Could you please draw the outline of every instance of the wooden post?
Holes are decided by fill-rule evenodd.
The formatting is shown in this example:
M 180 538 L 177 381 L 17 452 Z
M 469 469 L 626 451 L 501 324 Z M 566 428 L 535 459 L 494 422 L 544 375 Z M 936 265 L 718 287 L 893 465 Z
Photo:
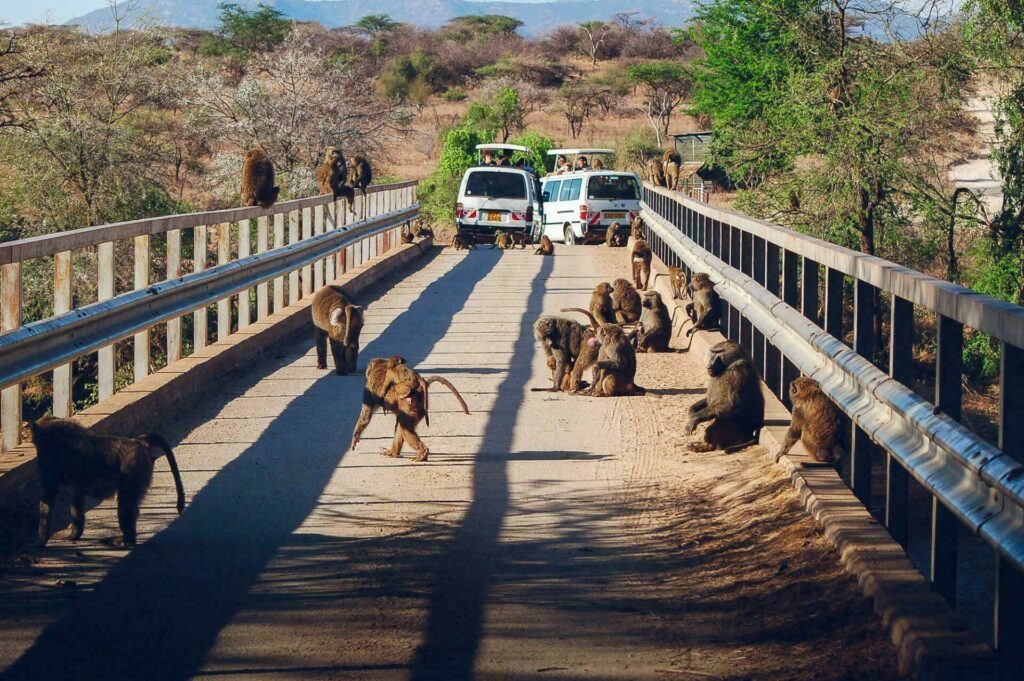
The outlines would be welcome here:
M 208 239 L 207 233 L 208 228 L 204 225 L 194 227 L 194 272 L 200 272 L 206 269 Z M 208 339 L 208 316 L 206 307 L 201 307 L 194 312 L 193 334 L 194 352 L 206 347 Z
M 314 219 L 313 226 L 315 235 L 319 235 L 323 234 L 325 230 L 324 223 L 324 208 L 323 204 L 319 204 L 314 207 Z M 324 286 L 325 266 L 323 260 L 319 260 L 314 263 L 313 269 L 314 271 L 314 290 L 319 290 Z
M 337 229 L 337 221 L 338 207 L 337 202 L 333 201 L 327 205 L 328 212 L 327 219 L 327 227 L 328 231 Z M 329 282 L 334 280 L 337 277 L 335 269 L 336 261 L 336 256 L 332 254 L 331 256 L 325 259 L 325 280 Z
M 150 235 L 141 235 L 134 238 L 134 290 L 139 290 L 149 286 L 150 244 Z M 134 382 L 140 381 L 149 374 L 150 353 L 149 328 L 134 334 L 134 354 L 133 358 Z
M 937 408 L 959 422 L 962 405 L 962 368 L 963 324 L 938 313 L 937 318 L 938 325 L 936 361 L 936 390 L 935 403 Z M 953 513 L 933 497 L 931 560 L 931 578 L 933 589 L 944 597 L 951 604 L 955 604 L 957 561 L 957 521 Z
M 239 236 L 238 249 L 238 260 L 251 256 L 251 227 L 250 220 L 246 219 L 237 222 Z M 237 297 L 238 315 L 238 329 L 246 328 L 251 322 L 250 293 L 250 288 L 239 292 Z
M 273 312 L 278 314 L 285 306 L 285 294 L 284 296 L 285 280 L 281 275 L 273 280 Z M 285 217 L 284 213 L 276 213 L 274 216 L 274 225 L 273 246 L 275 249 L 282 248 L 285 244 L 285 238 L 284 223 Z
M 302 297 L 307 297 L 313 294 L 313 282 L 312 265 L 306 265 L 301 268 L 302 273 L 301 275 Z M 312 235 L 312 210 L 310 207 L 302 208 L 302 215 L 301 232 L 303 241 L 308 240 Z
M 217 341 L 226 339 L 231 334 L 231 298 L 226 298 L 217 301 Z M 218 228 L 217 261 L 219 265 L 227 264 L 230 260 L 230 223 L 219 223 Z
M 72 254 L 69 250 L 54 254 L 54 314 L 59 315 L 69 312 L 72 308 Z M 68 363 L 55 368 L 53 372 L 53 415 L 62 418 L 70 417 L 72 413 L 72 364 Z
M 3 264 L 0 271 L 0 331 L 13 331 L 21 326 L 22 310 L 22 283 L 21 262 Z M 0 430 L 2 430 L 2 449 L 7 452 L 21 444 L 22 412 L 22 391 L 20 383 L 3 389 L 0 393 Z
M 171 280 L 181 278 L 181 230 L 171 230 L 167 232 L 166 247 L 166 279 Z M 182 353 L 182 324 L 180 316 L 167 321 L 167 362 L 170 364 L 181 359 Z
M 875 288 L 868 283 L 856 279 L 854 295 L 854 351 L 870 360 L 875 345 L 874 330 L 874 312 Z M 863 504 L 869 507 L 871 496 L 871 466 L 876 447 L 864 431 L 854 426 L 850 457 L 850 483 L 854 493 Z
M 295 270 L 289 273 L 288 282 L 288 301 L 289 305 L 297 304 L 300 298 L 299 275 L 299 270 Z M 294 210 L 289 212 L 289 225 L 288 244 L 293 244 L 299 242 L 299 210 Z
M 257 320 L 261 321 L 267 317 L 269 313 L 269 282 L 265 282 L 257 285 Z M 268 250 L 269 228 L 269 220 L 268 216 L 260 216 L 257 220 L 257 253 L 264 253 Z
M 114 282 L 114 242 L 108 242 L 97 245 L 98 264 L 98 301 L 108 300 L 114 296 L 115 289 Z M 115 390 L 115 357 L 113 344 L 98 350 L 97 387 L 99 400 L 101 401 L 113 395 Z
M 890 366 L 890 376 L 905 386 L 912 387 L 914 317 L 913 304 L 909 301 L 894 295 L 891 301 Z M 886 494 L 885 523 L 890 534 L 900 545 L 905 546 L 908 537 L 909 483 L 909 473 L 891 454 L 886 452 Z

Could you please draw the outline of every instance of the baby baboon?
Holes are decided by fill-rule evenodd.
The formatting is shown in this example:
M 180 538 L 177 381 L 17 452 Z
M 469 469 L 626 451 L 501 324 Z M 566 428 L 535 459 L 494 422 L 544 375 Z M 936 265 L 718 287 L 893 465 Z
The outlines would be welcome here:
M 509 250 L 512 246 L 512 237 L 507 233 L 499 230 L 495 232 L 495 241 L 492 248 L 496 247 L 502 250 Z
M 463 250 L 476 249 L 475 239 L 472 235 L 464 232 L 457 232 L 453 237 L 451 245 L 456 250 Z
M 244 206 L 258 206 L 268 210 L 276 201 L 281 188 L 274 186 L 274 167 L 268 156 L 262 149 L 256 148 L 246 153 L 243 163 L 241 186 L 241 198 Z
M 643 310 L 636 329 L 636 347 L 638 351 L 651 352 L 668 352 L 672 330 L 671 317 L 658 292 L 648 291 L 643 294 L 641 303 Z
M 543 346 L 549 367 L 552 371 L 552 387 L 548 389 L 533 389 L 537 391 L 545 391 L 558 392 L 564 389 L 566 378 L 571 370 L 576 359 L 580 355 L 584 340 L 584 325 L 567 318 L 545 315 L 538 318 L 534 325 L 534 336 Z
M 685 428 L 686 435 L 692 434 L 699 423 L 714 420 L 704 434 L 704 443 L 691 446 L 694 451 L 710 451 L 714 449 L 722 449 L 729 453 L 757 443 L 764 420 L 764 401 L 757 372 L 749 355 L 740 345 L 732 341 L 722 341 L 711 348 L 707 369 L 710 379 L 707 386 L 705 397 L 691 406 Z
M 665 149 L 663 156 L 663 166 L 665 178 L 665 186 L 670 189 L 675 190 L 678 186 L 681 162 L 681 156 L 675 149 Z
M 631 254 L 632 273 L 635 287 L 639 290 L 646 290 L 650 276 L 653 253 L 645 240 L 641 239 L 635 242 Z
M 611 247 L 620 247 L 626 245 L 626 236 L 621 231 L 621 224 L 618 222 L 613 222 L 609 227 L 606 234 L 606 246 Z
M 434 236 L 432 228 L 428 226 L 417 224 L 413 231 L 414 236 L 418 238 L 423 239 Z
M 592 293 L 590 303 L 589 309 L 596 321 L 596 325 L 608 323 L 616 323 L 616 318 L 611 295 L 613 291 L 612 285 L 606 282 L 602 282 L 597 285 Z
M 525 231 L 510 232 L 511 243 L 513 247 L 517 246 L 525 250 L 526 246 L 528 242 L 529 236 Z
M 791 423 L 779 457 L 787 454 L 799 438 L 808 454 L 815 462 L 830 465 L 836 464 L 841 459 L 842 449 L 839 443 L 841 430 L 839 411 L 833 403 L 821 389 L 817 382 L 807 377 L 799 377 L 790 384 L 790 394 L 793 406 Z
M 341 151 L 335 147 L 331 146 L 325 150 L 325 157 L 317 171 L 316 178 L 321 193 L 330 193 L 335 199 L 346 198 L 351 202 L 353 190 L 345 185 L 347 177 L 347 168 L 345 159 Z
M 370 360 L 366 370 L 366 379 L 362 401 L 362 407 L 354 430 L 350 448 L 354 449 L 376 410 L 381 407 L 387 412 L 393 412 L 396 417 L 395 435 L 392 446 L 382 454 L 391 457 L 399 457 L 405 442 L 418 452 L 413 461 L 419 462 L 428 460 L 429 450 L 416 433 L 417 426 L 424 420 L 429 427 L 429 385 L 436 382 L 446 386 L 455 396 L 465 413 L 469 414 L 468 407 L 459 392 L 449 381 L 439 376 L 432 376 L 425 379 L 407 365 L 406 360 L 399 356 L 393 356 L 387 360 L 378 358 Z
M 652 184 L 660 187 L 665 186 L 665 176 L 663 163 L 661 159 L 654 158 L 649 161 L 648 168 L 649 179 Z
M 635 385 L 636 361 L 636 353 L 629 339 L 621 327 L 616 324 L 604 324 L 596 330 L 595 341 L 598 346 L 597 360 L 594 364 L 593 384 L 586 394 L 602 397 L 636 394 L 642 394 L 644 390 Z
M 684 299 L 686 288 L 686 273 L 681 267 L 669 266 L 669 279 L 673 294 L 673 299 Z
M 414 242 L 414 238 L 412 232 L 408 230 L 408 226 L 403 226 L 401 234 L 401 242 L 404 244 L 410 244 Z
M 179 514 L 184 510 L 185 498 L 180 475 L 172 449 L 163 437 L 153 433 L 134 438 L 97 434 L 69 419 L 45 417 L 30 425 L 37 456 L 41 494 L 37 544 L 41 547 L 49 541 L 53 506 L 60 488 L 68 488 L 71 494 L 72 540 L 77 540 L 82 536 L 85 525 L 85 496 L 105 500 L 117 494 L 117 513 L 124 546 L 134 546 L 137 538 L 136 528 L 140 505 L 150 486 L 156 459 L 166 455 L 173 476 L 177 493 L 177 509 Z
M 689 285 L 692 301 L 686 305 L 685 310 L 693 325 L 687 332 L 687 337 L 699 330 L 719 329 L 721 308 L 720 297 L 714 289 L 714 285 L 707 273 L 698 273 L 693 275 Z
M 615 317 L 615 321 L 620 324 L 630 324 L 635 323 L 639 320 L 641 313 L 641 304 L 640 295 L 629 281 L 619 277 L 612 284 L 613 289 L 611 293 L 612 307 Z
M 326 349 L 329 342 L 338 376 L 356 372 L 359 346 L 359 338 L 364 322 L 363 309 L 349 301 L 340 286 L 328 285 L 322 288 L 314 295 L 311 306 L 318 369 L 326 369 Z
M 553 243 L 547 235 L 542 235 L 539 246 L 535 251 L 535 255 L 539 254 L 540 255 L 549 256 L 553 255 L 554 251 Z
M 644 224 L 643 218 L 638 215 L 631 224 L 631 237 L 636 241 L 645 239 L 643 230 Z

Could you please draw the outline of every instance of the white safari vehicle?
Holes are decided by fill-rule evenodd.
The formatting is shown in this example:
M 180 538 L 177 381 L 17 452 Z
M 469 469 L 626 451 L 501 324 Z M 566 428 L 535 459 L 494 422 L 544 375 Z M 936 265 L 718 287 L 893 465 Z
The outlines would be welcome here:
M 553 240 L 571 244 L 604 241 L 609 225 L 617 221 L 625 228 L 640 212 L 641 184 L 637 175 L 633 173 L 601 169 L 596 171 L 590 164 L 590 157 L 614 153 L 612 149 L 553 149 L 547 154 L 566 156 L 574 170 L 560 174 L 551 174 L 542 179 L 543 233 Z M 577 168 L 577 160 L 582 157 L 588 160 L 586 167 Z
M 456 225 L 459 230 L 472 235 L 476 240 L 485 241 L 492 240 L 497 229 L 507 232 L 525 232 L 531 240 L 539 232 L 541 216 L 540 183 L 532 168 L 524 164 L 516 165 L 489 165 L 481 161 L 479 165 L 470 168 L 464 173 L 459 190 L 456 207 Z M 511 156 L 515 151 L 527 155 L 531 150 L 524 146 L 508 144 L 480 144 L 476 148 L 481 159 L 489 152 L 498 158 L 502 153 Z

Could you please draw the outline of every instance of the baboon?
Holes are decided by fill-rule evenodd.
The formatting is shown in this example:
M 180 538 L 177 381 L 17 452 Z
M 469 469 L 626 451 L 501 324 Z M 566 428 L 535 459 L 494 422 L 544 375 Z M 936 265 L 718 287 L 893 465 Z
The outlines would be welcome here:
M 604 397 L 645 393 L 643 389 L 635 385 L 636 361 L 636 352 L 621 326 L 614 324 L 605 324 L 597 328 L 594 341 L 598 346 L 597 359 L 593 366 L 593 384 L 585 393 L 593 396 Z
M 626 244 L 626 236 L 620 232 L 621 226 L 619 222 L 613 222 L 609 227 L 606 234 L 606 246 L 611 247 L 620 247 Z
M 687 332 L 687 337 L 699 330 L 709 330 L 719 328 L 721 308 L 720 297 L 714 289 L 714 285 L 707 273 L 698 273 L 693 275 L 689 284 L 691 301 L 686 305 L 685 310 L 693 325 Z
M 569 392 L 578 392 L 587 385 L 582 380 L 583 373 L 592 367 L 597 360 L 599 352 L 599 346 L 596 340 L 596 330 L 592 328 L 585 328 L 583 332 L 583 341 L 567 380 L 567 384 L 562 388 Z
M 547 358 L 547 365 L 552 371 L 552 387 L 548 389 L 532 389 L 536 391 L 544 391 L 559 392 L 565 388 L 566 381 L 583 346 L 586 328 L 578 322 L 566 318 L 546 315 L 539 318 L 534 325 L 534 335 L 536 340 L 542 344 Z
M 462 232 L 458 232 L 453 237 L 451 245 L 456 250 L 469 250 L 471 249 L 476 250 L 477 246 L 476 246 L 474 237 L 472 235 Z
M 838 409 L 822 390 L 817 382 L 807 377 L 798 377 L 790 384 L 790 395 L 792 402 L 792 420 L 783 446 L 778 456 L 786 455 L 798 439 L 802 442 L 806 451 L 814 462 L 823 464 L 834 465 L 841 459 L 842 449 L 839 443 L 841 428 Z
M 432 376 L 425 379 L 407 365 L 406 360 L 399 356 L 393 356 L 386 360 L 378 358 L 372 359 L 367 366 L 361 409 L 353 434 L 350 449 L 354 449 L 376 410 L 381 407 L 387 412 L 393 412 L 397 418 L 393 444 L 383 454 L 390 457 L 399 457 L 405 442 L 418 452 L 413 461 L 420 462 L 428 460 L 429 450 L 416 433 L 417 426 L 424 420 L 429 427 L 429 385 L 436 382 L 446 386 L 454 395 L 465 413 L 469 414 L 468 407 L 458 390 L 447 380 L 439 376 Z
M 665 175 L 663 163 L 661 159 L 655 158 L 649 161 L 648 166 L 649 180 L 653 185 L 661 187 L 665 186 Z
M 524 231 L 516 231 L 509 234 L 511 239 L 512 247 L 517 246 L 525 250 L 528 240 L 528 234 Z
M 262 149 L 256 148 L 247 152 L 243 162 L 241 186 L 241 198 L 244 206 L 258 206 L 267 210 L 276 202 L 281 189 L 273 184 L 275 179 L 273 163 Z
M 329 342 L 334 361 L 336 374 L 343 375 L 356 372 L 359 346 L 359 338 L 364 322 L 363 309 L 348 299 L 340 286 L 326 285 L 314 295 L 311 305 L 312 319 L 314 326 L 314 337 L 317 355 L 317 369 L 326 369 L 326 350 Z
M 680 175 L 681 158 L 678 152 L 673 149 L 666 149 L 663 156 L 663 170 L 665 178 L 665 186 L 673 190 L 677 189 Z
M 549 256 L 553 255 L 554 251 L 553 243 L 547 235 L 542 235 L 539 246 L 535 251 L 534 255 L 540 255 Z
M 152 433 L 133 438 L 112 436 L 95 433 L 69 419 L 45 417 L 30 425 L 36 451 L 41 495 L 37 545 L 43 547 L 50 538 L 53 507 L 60 488 L 68 488 L 71 494 L 72 540 L 78 540 L 84 532 L 86 511 L 85 496 L 105 500 L 117 494 L 117 514 L 124 547 L 136 545 L 139 507 L 151 484 L 155 460 L 165 455 L 173 476 L 177 494 L 177 508 L 179 516 L 185 507 L 185 495 L 177 463 L 171 448 L 162 436 Z
M 331 193 L 334 199 L 346 198 L 351 202 L 353 193 L 351 188 L 346 186 L 347 168 L 345 159 L 341 151 L 335 147 L 331 146 L 325 150 L 325 157 L 317 171 L 316 178 L 321 193 Z
M 496 247 L 502 250 L 506 250 L 512 248 L 512 239 L 509 233 L 498 230 L 495 234 L 495 241 L 492 245 L 492 248 Z
M 664 149 L 662 159 L 663 163 L 667 163 L 672 162 L 680 165 L 682 161 L 681 156 L 677 150 L 673 148 Z
M 639 290 L 646 290 L 649 282 L 653 253 L 645 240 L 641 239 L 635 242 L 631 254 L 632 273 L 635 287 Z
M 673 294 L 673 299 L 683 299 L 686 297 L 685 292 L 687 288 L 685 269 L 673 266 L 669 266 L 669 279 Z
M 644 221 L 642 217 L 638 215 L 631 224 L 631 237 L 636 241 L 645 239 L 643 229 L 644 225 Z
M 401 242 L 404 244 L 410 244 L 414 242 L 414 238 L 412 233 L 407 226 L 402 228 L 401 237 Z
M 434 236 L 434 233 L 431 227 L 423 225 L 417 224 L 413 232 L 414 236 L 418 238 L 423 239 Z
M 711 348 L 707 369 L 709 376 L 705 397 L 691 406 L 685 428 L 686 435 L 692 434 L 699 423 L 706 421 L 714 421 L 705 431 L 704 442 L 690 446 L 693 451 L 709 451 L 720 448 L 729 453 L 757 443 L 764 420 L 764 401 L 757 372 L 749 355 L 739 344 L 732 341 L 722 341 Z
M 622 278 L 617 278 L 612 284 L 613 289 L 611 293 L 612 306 L 616 322 L 620 324 L 630 324 L 635 323 L 639 320 L 641 313 L 641 302 L 639 294 L 630 282 Z
M 595 326 L 601 324 L 616 322 L 615 312 L 611 295 L 613 291 L 613 287 L 608 282 L 602 282 L 597 285 L 592 293 L 590 303 L 589 309 L 596 321 Z
M 672 330 L 671 318 L 667 308 L 658 292 L 648 291 L 642 295 L 642 312 L 636 328 L 636 347 L 638 351 L 651 352 L 668 352 Z
M 372 182 L 372 169 L 368 160 L 361 156 L 353 156 L 350 163 L 347 167 L 347 180 L 348 190 L 354 199 L 355 190 L 357 189 L 361 192 L 363 199 L 362 213 L 365 218 L 367 211 L 367 188 Z

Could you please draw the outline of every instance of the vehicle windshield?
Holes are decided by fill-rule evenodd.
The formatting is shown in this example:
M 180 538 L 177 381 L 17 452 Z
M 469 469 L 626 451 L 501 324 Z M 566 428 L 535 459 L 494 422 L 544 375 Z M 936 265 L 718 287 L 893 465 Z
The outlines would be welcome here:
M 526 198 L 527 194 L 526 184 L 522 175 L 515 173 L 488 171 L 474 171 L 469 176 L 465 191 L 465 196 L 482 196 L 498 199 L 521 199 Z
M 589 179 L 587 195 L 589 200 L 640 200 L 639 187 L 635 177 L 628 175 L 597 175 Z

